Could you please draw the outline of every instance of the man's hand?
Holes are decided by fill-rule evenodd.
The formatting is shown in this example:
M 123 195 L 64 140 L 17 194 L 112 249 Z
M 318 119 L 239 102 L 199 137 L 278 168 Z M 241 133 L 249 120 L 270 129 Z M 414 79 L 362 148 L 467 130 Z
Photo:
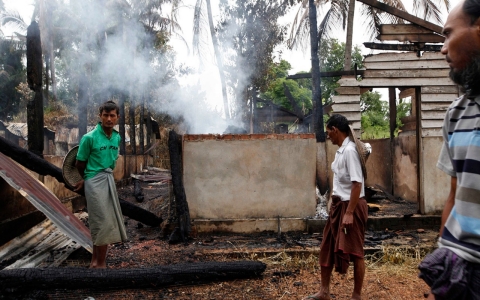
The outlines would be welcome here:
M 345 233 L 348 234 L 348 230 L 349 231 L 353 229 L 353 222 L 354 218 L 353 217 L 353 213 L 347 211 L 344 215 L 343 217 L 342 228 L 340 229 L 344 230 Z
M 76 183 L 73 190 L 76 192 L 78 192 L 83 191 L 84 187 L 84 180 L 79 181 L 77 184 Z

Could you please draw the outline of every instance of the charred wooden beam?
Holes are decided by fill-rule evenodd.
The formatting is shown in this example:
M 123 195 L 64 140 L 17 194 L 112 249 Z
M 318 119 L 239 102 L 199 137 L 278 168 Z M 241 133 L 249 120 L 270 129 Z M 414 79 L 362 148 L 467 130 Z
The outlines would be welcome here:
M 41 175 L 48 175 L 54 177 L 59 182 L 64 183 L 66 188 L 73 191 L 74 190 L 65 183 L 61 169 L 33 153 L 1 137 L 0 138 L 0 152 L 6 155 L 23 166 Z M 122 212 L 125 216 L 153 227 L 159 226 L 163 219 L 156 216 L 156 215 L 127 201 L 119 197 Z M 83 195 L 85 194 L 81 193 L 79 194 Z
M 320 77 L 335 77 L 348 76 L 346 75 L 352 76 L 356 76 L 358 75 L 363 76 L 364 72 L 364 70 L 353 70 L 349 71 L 336 71 L 324 72 L 320 72 Z M 287 75 L 287 79 L 298 79 L 311 78 L 311 73 L 299 73 L 301 74 L 296 74 L 288 76 Z
M 134 186 L 134 196 L 137 202 L 143 202 L 144 200 L 143 190 L 140 184 L 139 180 L 135 179 L 133 180 Z
M 414 24 L 380 24 L 379 26 L 379 30 L 380 34 L 429 34 L 434 33 L 430 30 L 424 28 Z
M 445 39 L 444 37 L 436 34 L 381 34 L 377 36 L 377 40 L 384 41 L 388 40 L 391 41 L 408 42 L 417 43 L 415 42 L 422 43 L 443 43 Z
M 182 178 L 182 146 L 180 136 L 173 130 L 169 131 L 168 149 L 169 147 L 171 169 L 173 190 L 175 198 L 175 204 L 179 226 L 179 228 L 174 231 L 170 239 L 171 242 L 178 240 L 178 232 L 182 241 L 186 242 L 191 229 L 189 210 Z
M 437 52 L 441 51 L 441 49 L 443 45 L 433 45 L 421 43 L 407 44 L 397 44 L 379 43 L 367 42 L 363 44 L 366 48 L 382 50 L 405 51 L 432 51 Z
M 208 262 L 181 264 L 166 266 L 159 266 L 152 268 L 122 269 L 96 269 L 74 268 L 35 268 L 4 270 L 0 271 L 0 295 L 7 296 L 19 295 L 34 290 L 42 290 L 65 289 L 73 290 L 80 289 L 98 289 L 96 290 L 143 288 L 157 288 L 173 285 L 206 283 L 206 282 L 258 277 L 265 271 L 266 267 L 264 263 L 256 261 L 237 261 L 233 262 Z
M 427 29 L 431 30 L 439 34 L 442 34 L 442 27 L 432 23 L 424 20 L 408 13 L 376 0 L 357 0 L 363 3 L 398 17 Z
M 34 21 L 32 21 L 27 30 L 27 79 L 29 87 L 35 94 L 34 98 L 28 101 L 27 106 L 28 141 L 28 149 L 37 155 L 42 157 L 44 148 L 43 130 L 44 126 L 43 105 L 43 79 L 42 74 L 43 70 L 42 53 L 40 30 L 38 24 Z

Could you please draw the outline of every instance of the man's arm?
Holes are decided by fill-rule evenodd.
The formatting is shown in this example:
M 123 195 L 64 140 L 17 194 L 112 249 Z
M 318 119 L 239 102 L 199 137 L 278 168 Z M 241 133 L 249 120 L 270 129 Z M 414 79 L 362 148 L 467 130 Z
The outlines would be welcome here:
M 449 217 L 451 211 L 455 203 L 455 198 L 457 182 L 457 178 L 455 177 L 451 177 L 451 186 L 447 201 L 444 207 L 441 220 L 440 235 L 441 236 L 443 232 L 444 226 L 448 217 Z
M 353 217 L 355 209 L 358 203 L 362 186 L 362 182 L 353 181 L 351 190 L 350 199 L 347 209 L 343 218 L 343 228 L 346 228 L 347 232 L 353 227 Z
M 76 164 L 75 165 L 78 171 L 82 178 L 84 178 L 85 168 L 86 170 L 86 161 L 82 161 L 76 160 Z M 79 191 L 83 189 L 84 185 L 84 180 L 80 180 L 74 187 L 74 191 Z

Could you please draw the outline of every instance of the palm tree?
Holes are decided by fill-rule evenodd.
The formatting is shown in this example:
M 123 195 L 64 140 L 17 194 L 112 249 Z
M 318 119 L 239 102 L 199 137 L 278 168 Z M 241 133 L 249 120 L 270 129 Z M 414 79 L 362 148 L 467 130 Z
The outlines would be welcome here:
M 328 38 L 334 26 L 340 24 L 344 30 L 347 26 L 347 32 L 345 62 L 345 69 L 351 69 L 351 56 L 354 14 L 355 8 L 355 0 L 314 0 L 317 11 L 321 11 L 322 8 L 330 6 L 329 22 L 325 27 L 325 38 Z M 308 7 L 308 0 L 302 0 L 293 22 L 287 44 L 289 48 L 298 47 L 304 45 L 309 32 Z M 364 17 L 368 36 L 373 39 L 378 33 L 378 25 L 385 22 L 394 23 L 403 23 L 403 20 L 367 5 L 362 5 L 361 13 Z M 413 0 L 413 13 L 423 15 L 425 20 L 441 23 L 440 13 L 440 8 L 433 1 L 427 0 Z M 406 11 L 406 10 L 401 0 L 383 0 L 384 3 L 401 10 Z M 448 0 L 442 0 L 448 11 L 450 5 Z
M 227 91 L 226 82 L 223 65 L 222 57 L 220 53 L 218 40 L 215 31 L 212 14 L 211 4 L 210 0 L 206 0 L 207 11 L 210 34 L 214 50 L 215 58 L 218 66 L 219 76 L 220 76 L 222 93 L 224 106 L 224 111 L 226 119 L 230 119 L 229 107 L 227 95 Z M 202 0 L 197 0 L 195 7 L 194 22 L 194 32 L 193 45 L 194 53 L 200 53 L 200 45 L 199 43 L 200 39 L 199 37 L 201 29 L 200 25 L 202 20 Z

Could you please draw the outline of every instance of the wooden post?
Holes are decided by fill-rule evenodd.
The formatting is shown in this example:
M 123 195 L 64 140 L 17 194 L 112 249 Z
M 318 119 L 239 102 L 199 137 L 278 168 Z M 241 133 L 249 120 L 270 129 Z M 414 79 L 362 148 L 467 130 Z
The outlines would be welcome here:
M 42 89 L 43 85 L 42 76 L 43 69 L 40 31 L 38 25 L 34 20 L 27 30 L 27 77 L 29 88 L 35 92 L 34 100 L 28 100 L 27 107 L 28 144 L 28 149 L 35 154 L 41 157 L 43 156 L 44 145 L 43 136 L 44 121 L 43 110 L 43 94 Z
M 390 125 L 390 149 L 391 161 L 390 161 L 392 168 L 394 164 L 395 142 L 394 140 L 395 136 L 394 137 L 396 126 L 396 97 L 395 88 L 393 87 L 389 87 L 389 103 Z M 392 186 L 391 193 L 394 194 L 394 188 L 395 172 L 391 172 L 391 178 Z
M 395 88 L 390 87 L 389 90 L 389 103 L 390 123 L 390 139 L 393 139 L 396 127 L 396 99 Z
M 422 135 L 422 128 L 421 105 L 421 87 L 415 87 L 415 103 L 412 102 L 412 106 L 415 104 L 416 114 L 415 113 L 416 121 L 416 136 L 417 158 L 417 197 L 419 204 L 419 210 L 421 214 L 425 214 L 424 188 L 423 177 L 424 168 L 423 167 L 423 159 L 422 152 L 423 154 L 422 147 L 423 149 L 422 140 L 423 142 Z

